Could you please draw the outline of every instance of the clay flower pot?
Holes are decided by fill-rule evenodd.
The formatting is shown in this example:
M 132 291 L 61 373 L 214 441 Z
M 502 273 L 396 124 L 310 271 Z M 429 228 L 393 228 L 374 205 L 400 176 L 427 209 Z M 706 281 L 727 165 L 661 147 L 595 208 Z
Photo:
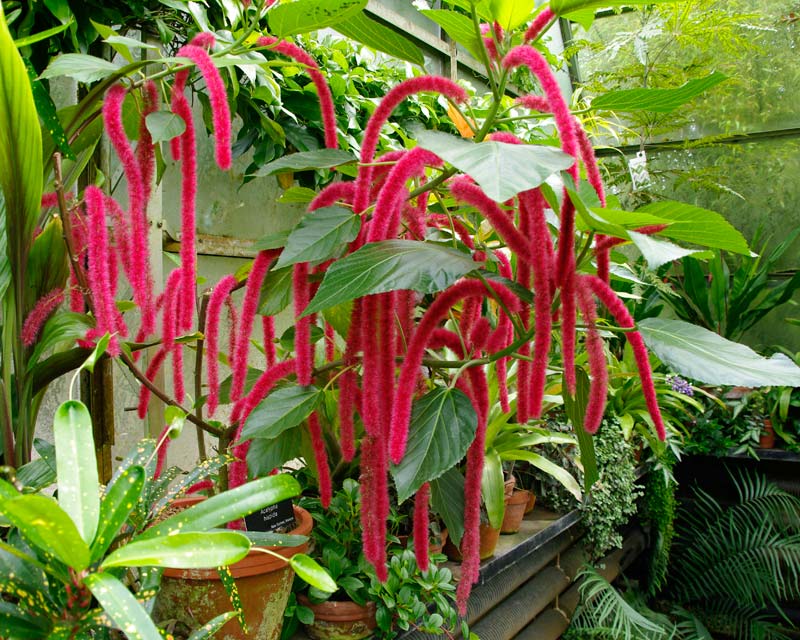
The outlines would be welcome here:
M 771 419 L 765 418 L 763 422 L 763 426 L 759 441 L 759 447 L 765 449 L 771 449 L 775 447 L 776 438 Z
M 533 511 L 536 501 L 536 494 L 532 491 L 529 490 L 528 493 L 529 494 L 528 501 L 525 508 L 525 515 Z
M 500 528 L 495 529 L 488 523 L 481 523 L 479 530 L 479 556 L 482 561 L 493 556 L 500 536 Z M 452 539 L 448 539 L 444 547 L 444 551 L 450 560 L 457 561 L 461 561 L 462 557 L 460 549 L 456 546 Z
M 229 567 L 237 585 L 248 630 L 246 635 L 236 618 L 227 622 L 215 636 L 221 640 L 277 640 L 280 636 L 284 612 L 291 589 L 294 573 L 287 563 L 263 552 L 251 551 L 245 558 Z M 195 630 L 219 614 L 233 609 L 230 600 L 215 569 L 165 569 L 156 602 L 154 616 L 155 621 L 176 620 Z M 311 532 L 313 520 L 309 512 L 299 507 L 293 506 L 297 525 L 289 534 L 307 536 Z M 309 545 L 305 543 L 295 547 L 268 547 L 273 551 L 287 558 L 307 551 Z M 178 500 L 172 507 L 184 509 L 206 498 L 199 496 Z
M 376 627 L 376 604 L 368 601 L 364 607 L 352 601 L 327 601 L 317 604 L 312 603 L 304 594 L 300 594 L 297 599 L 302 605 L 311 609 L 314 613 L 315 618 L 313 623 L 304 626 L 308 636 L 314 640 L 358 640 L 370 636 Z
M 507 498 L 505 502 L 505 512 L 500 531 L 504 534 L 511 534 L 519 531 L 529 499 L 530 492 L 523 489 L 521 490 L 514 490 L 510 498 Z

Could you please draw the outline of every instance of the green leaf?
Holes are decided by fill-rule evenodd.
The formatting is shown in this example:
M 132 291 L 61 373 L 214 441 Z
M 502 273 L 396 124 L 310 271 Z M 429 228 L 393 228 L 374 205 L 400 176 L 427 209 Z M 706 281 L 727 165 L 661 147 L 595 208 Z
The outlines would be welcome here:
M 477 415 L 468 397 L 461 390 L 438 387 L 413 403 L 406 453 L 399 465 L 392 465 L 391 472 L 395 482 L 399 503 L 403 502 L 417 491 L 424 483 L 438 478 L 462 459 L 474 439 L 477 426 Z
M 567 471 L 563 467 L 536 453 L 526 450 L 516 450 L 506 452 L 500 456 L 504 460 L 518 460 L 527 462 L 548 474 L 563 485 L 578 501 L 582 501 L 582 495 L 580 486 L 576 479 Z
M 253 244 L 252 249 L 258 251 L 277 249 L 282 248 L 286 245 L 290 232 L 290 230 L 287 230 L 269 234 L 259 239 Z
M 41 569 L 25 559 L 0 547 L 0 593 L 13 594 L 16 601 L 30 611 L 40 613 L 49 617 L 57 615 L 49 588 L 47 577 Z
M 521 145 L 492 141 L 477 143 L 442 132 L 422 130 L 416 132 L 419 145 L 437 155 L 474 179 L 489 197 L 497 202 L 504 202 L 521 192 L 540 186 L 549 176 L 572 166 L 576 160 L 556 147 L 525 144 Z
M 300 578 L 310 585 L 322 591 L 329 593 L 335 592 L 338 588 L 337 584 L 323 567 L 307 555 L 302 553 L 293 555 L 289 560 L 291 567 Z
M 509 31 L 514 29 L 526 22 L 534 10 L 536 4 L 535 0 L 484 0 L 483 4 L 487 5 L 490 16 L 502 26 L 504 30 Z
M 668 113 L 689 102 L 712 87 L 727 79 L 727 76 L 719 72 L 715 72 L 704 78 L 698 78 L 690 80 L 678 88 L 670 89 L 659 88 L 653 89 L 640 88 L 636 89 L 627 89 L 607 92 L 593 99 L 590 106 L 591 110 L 636 111 L 642 110 L 663 113 Z
M 74 523 L 53 499 L 40 495 L 23 495 L 13 499 L 5 500 L 3 508 L 5 517 L 15 526 L 31 545 L 53 556 L 61 562 L 79 572 L 89 567 L 89 548 L 83 540 Z
M 160 110 L 146 115 L 146 126 L 150 134 L 154 144 L 168 141 L 181 135 L 185 132 L 186 126 L 185 121 L 181 117 L 170 111 L 166 110 Z
M 718 213 L 689 204 L 673 201 L 661 201 L 652 203 L 638 209 L 636 213 L 641 212 L 650 214 L 669 222 L 669 226 L 658 234 L 663 237 L 707 247 L 721 249 L 749 256 L 750 252 L 747 242 L 740 232 L 736 229 Z
M 17 48 L 21 48 L 26 47 L 41 41 L 46 40 L 68 29 L 74 23 L 74 17 L 71 17 L 67 22 L 58 26 L 14 40 L 14 43 Z
M 105 78 L 117 72 L 120 68 L 115 64 L 104 59 L 84 54 L 69 53 L 60 55 L 52 61 L 39 78 L 46 79 L 65 76 L 72 78 L 82 83 L 89 84 Z
M 255 172 L 254 176 L 264 176 L 287 172 L 321 169 L 331 168 L 341 165 L 356 162 L 356 158 L 349 152 L 338 149 L 320 149 L 310 151 L 288 154 L 264 165 Z
M 175 482 L 171 484 L 169 490 L 152 508 L 151 512 L 154 519 L 159 517 L 163 510 L 174 500 L 181 496 L 185 490 L 200 481 L 216 473 L 225 466 L 233 462 L 234 458 L 228 454 L 224 454 L 213 458 L 206 459 L 196 464 L 190 472 L 182 476 Z
M 244 633 L 248 634 L 248 629 L 241 600 L 236 582 L 229 567 L 218 567 L 218 574 L 222 585 L 228 596 L 234 611 L 238 618 L 239 623 Z
M 17 480 L 28 490 L 39 491 L 55 483 L 57 479 L 56 470 L 56 454 L 55 449 L 51 443 L 39 438 L 35 438 L 33 443 L 35 449 L 41 457 L 24 465 L 17 470 Z
M 84 582 L 101 606 L 104 611 L 117 627 L 122 630 L 129 640 L 163 640 L 151 617 L 124 584 L 109 573 L 101 572 L 91 574 L 85 578 Z
M 40 618 L 33 616 L 28 612 L 20 610 L 17 606 L 9 602 L 0 600 L 0 637 L 16 640 L 40 640 L 47 635 L 48 631 Z
M 70 147 L 65 133 L 57 114 L 57 109 L 49 92 L 38 78 L 35 69 L 28 59 L 24 59 L 37 111 L 43 126 L 48 132 L 53 141 L 66 159 L 75 160 L 75 155 Z
M 576 370 L 576 392 L 574 397 L 569 393 L 566 381 L 562 379 L 562 389 L 566 390 L 563 395 L 565 412 L 572 425 L 578 441 L 581 463 L 584 470 L 584 489 L 587 494 L 593 485 L 599 478 L 599 473 L 593 439 L 591 434 L 587 433 L 584 427 L 584 418 L 589 396 L 590 382 L 585 370 L 579 367 Z
M 293 385 L 278 388 L 267 396 L 250 414 L 242 430 L 241 439 L 262 438 L 270 439 L 276 437 L 286 430 L 298 425 L 310 415 L 324 398 L 318 387 Z
M 317 194 L 316 192 L 311 189 L 304 187 L 296 186 L 285 190 L 278 199 L 278 203 L 291 204 L 308 204 L 313 201 Z M 289 234 L 287 231 L 284 237 Z M 277 246 L 280 247 L 284 245 L 282 244 Z M 278 247 L 269 247 L 273 249 Z
M 318 209 L 306 214 L 289 234 L 286 244 L 275 266 L 277 269 L 304 262 L 319 262 L 336 257 L 343 251 L 347 244 L 356 238 L 361 227 L 361 216 L 355 214 L 350 210 L 343 207 L 332 206 Z
M 421 10 L 420 12 L 441 27 L 453 41 L 463 46 L 477 60 L 481 59 L 481 51 L 483 44 L 476 33 L 471 19 L 464 14 L 453 11 L 432 9 L 430 10 Z
M 504 493 L 504 482 L 501 458 L 497 451 L 491 449 L 486 452 L 481 481 L 481 494 L 491 526 L 496 529 L 501 527 L 505 512 Z
M 367 6 L 367 0 L 327 0 L 323 2 L 316 0 L 295 0 L 294 2 L 279 4 L 268 13 L 269 29 L 279 40 L 291 35 L 311 32 L 327 27 L 333 27 L 339 22 L 357 14 Z
M 365 245 L 353 253 L 333 263 L 327 271 L 319 290 L 302 315 L 315 313 L 344 302 L 368 295 L 397 290 L 412 290 L 424 293 L 433 293 L 446 289 L 459 279 L 477 268 L 477 264 L 470 255 L 451 248 L 427 242 L 403 240 L 390 240 Z
M 91 561 L 95 562 L 103 557 L 128 517 L 132 512 L 141 498 L 145 483 L 145 468 L 137 465 L 128 468 L 119 475 L 115 482 L 108 487 L 100 506 L 98 531 L 91 546 Z
M 464 489 L 465 481 L 463 475 L 454 467 L 435 480 L 431 481 L 431 507 L 442 519 L 447 527 L 450 538 L 456 546 L 460 545 L 463 534 L 464 506 Z
M 95 347 L 79 368 L 82 370 L 86 370 L 93 373 L 96 363 L 104 354 L 107 349 L 111 336 L 108 332 L 98 340 Z
M 681 375 L 707 384 L 758 387 L 775 385 L 780 386 L 800 386 L 800 368 L 784 355 L 778 353 L 769 358 L 762 357 L 745 345 L 732 342 L 709 330 L 679 320 L 650 318 L 639 322 L 638 328 L 647 345 L 663 363 Z
M 70 400 L 62 404 L 56 411 L 53 424 L 53 434 L 57 457 L 58 502 L 61 507 L 72 519 L 85 542 L 91 544 L 97 530 L 100 507 L 98 489 L 99 484 L 94 445 L 92 421 L 87 407 L 79 401 Z
M 267 316 L 272 316 L 276 315 L 288 307 L 292 299 L 292 268 L 286 268 L 284 269 L 271 269 L 267 274 L 262 285 L 261 296 L 259 307 L 259 314 Z
M 396 31 L 376 21 L 371 19 L 362 12 L 338 22 L 332 27 L 346 37 L 379 51 L 386 53 L 396 58 L 407 61 L 420 66 L 424 66 L 424 58 L 418 47 L 412 42 Z
M 551 9 L 559 16 L 576 11 L 587 9 L 595 9 L 624 6 L 649 5 L 653 5 L 668 2 L 674 2 L 674 0 L 551 0 L 550 5 Z
M 228 621 L 236 617 L 237 613 L 236 611 L 228 611 L 217 616 L 210 621 L 206 623 L 201 627 L 192 632 L 188 639 L 189 640 L 206 640 L 213 637 Z
M 187 415 L 185 411 L 178 407 L 172 406 L 168 406 L 165 410 L 165 422 L 169 427 L 167 436 L 171 441 L 179 437 L 185 424 Z
M 684 248 L 667 241 L 656 239 L 649 235 L 639 233 L 632 231 L 628 231 L 629 235 L 633 243 L 639 250 L 646 261 L 650 269 L 655 270 L 662 265 L 700 252 L 696 250 Z
M 283 474 L 258 479 L 212 497 L 176 514 L 146 530 L 139 536 L 138 540 L 155 538 L 179 532 L 205 531 L 239 519 L 257 510 L 295 496 L 300 493 L 300 486 L 293 477 Z
M 12 280 L 17 281 L 20 270 L 27 262 L 27 256 L 40 209 L 43 177 L 41 130 L 27 70 L 11 38 L 2 9 L 0 9 L 0 187 L 5 203 L 5 235 L 7 239 L 6 253 L 8 257 Z M 18 290 L 17 295 L 21 296 L 23 292 Z
M 169 568 L 199 569 L 230 565 L 244 558 L 250 549 L 250 541 L 241 533 L 233 531 L 222 531 L 218 532 L 199 532 L 177 533 L 165 537 L 131 542 L 112 552 L 100 566 L 106 568 L 117 567 L 150 566 Z
M 288 461 L 301 457 L 301 438 L 297 428 L 291 428 L 270 439 L 262 438 L 255 438 L 251 441 L 247 456 L 247 463 L 250 473 L 255 477 L 262 477 L 270 473 L 273 469 L 280 468 Z

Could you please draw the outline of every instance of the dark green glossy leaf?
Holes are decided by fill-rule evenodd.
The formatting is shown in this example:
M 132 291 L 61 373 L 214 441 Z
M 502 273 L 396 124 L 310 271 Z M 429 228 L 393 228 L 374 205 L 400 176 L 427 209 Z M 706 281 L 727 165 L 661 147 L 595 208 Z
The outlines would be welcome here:
M 118 628 L 122 630 L 129 640 L 163 640 L 152 619 L 124 584 L 109 573 L 103 572 L 91 573 L 84 582 L 100 604 L 105 612 Z
M 97 57 L 84 54 L 71 53 L 60 55 L 51 62 L 40 77 L 44 79 L 66 76 L 74 79 L 79 82 L 87 84 L 101 80 L 119 71 L 120 67 L 113 63 Z
M 306 309 L 303 315 L 318 312 L 341 303 L 367 295 L 405 289 L 429 294 L 446 289 L 457 280 L 478 267 L 470 255 L 447 247 L 431 243 L 406 240 L 390 240 L 365 245 L 353 253 L 337 261 L 329 267 L 317 294 Z
M 146 115 L 146 125 L 154 144 L 168 141 L 183 134 L 186 127 L 184 120 L 179 116 L 168 110 L 160 110 Z
M 483 45 L 480 39 L 476 33 L 472 21 L 467 15 L 453 11 L 432 9 L 419 11 L 424 15 L 440 26 L 452 40 L 461 45 L 477 60 L 481 59 L 481 49 Z
M 17 480 L 25 487 L 27 491 L 38 491 L 55 483 L 57 479 L 56 462 L 56 451 L 52 444 L 40 438 L 34 438 L 34 448 L 41 457 L 24 465 L 17 470 Z
M 261 238 L 254 243 L 252 249 L 258 251 L 276 249 L 284 247 L 289 236 L 290 230 L 288 230 L 270 234 Z
M 104 354 L 109 344 L 111 337 L 109 333 L 106 333 L 98 340 L 94 348 L 90 354 L 82 364 L 80 368 L 93 373 L 95 365 Z
M 102 558 L 111 545 L 122 526 L 141 498 L 145 483 L 145 469 L 141 466 L 132 466 L 125 470 L 107 490 L 100 505 L 98 530 L 91 547 L 91 561 L 95 562 Z
M 125 545 L 110 554 L 100 565 L 105 568 L 137 566 L 154 566 L 158 567 L 196 569 L 205 568 L 209 569 L 232 564 L 244 558 L 250 549 L 250 541 L 241 533 L 234 531 L 221 531 L 217 532 L 199 532 L 177 533 L 167 536 L 142 541 L 136 540 Z
M 91 417 L 86 406 L 79 401 L 70 400 L 62 404 L 57 410 L 54 418 L 53 429 L 54 441 L 57 454 L 57 476 L 59 505 L 72 519 L 85 542 L 91 544 L 97 530 L 99 513 L 99 486 Z
M 439 131 L 421 130 L 416 131 L 419 145 L 437 155 L 474 179 L 489 197 L 497 202 L 504 202 L 521 192 L 540 186 L 550 175 L 569 168 L 575 159 L 556 148 L 549 146 L 524 144 L 520 145 L 491 141 L 477 143 Z
M 400 465 L 392 465 L 391 469 L 398 495 L 398 501 L 402 503 L 424 484 L 439 477 L 454 466 L 463 458 L 475 436 L 477 425 L 477 415 L 468 397 L 461 390 L 438 387 L 413 403 L 406 453 Z
M 44 619 L 32 616 L 27 612 L 21 610 L 14 604 L 0 600 L 0 637 L 15 640 L 40 640 L 45 637 L 48 637 L 48 631 Z
M 456 546 L 460 545 L 463 534 L 464 508 L 464 491 L 465 481 L 463 475 L 454 467 L 435 480 L 431 481 L 431 507 L 442 519 L 447 527 L 450 538 Z
M 9 552 L 5 548 L 0 548 L 0 593 L 13 594 L 26 609 L 50 616 L 56 614 L 48 587 L 48 583 L 45 573 L 38 567 L 19 556 Z
M 356 158 L 349 152 L 338 149 L 318 149 L 310 151 L 287 154 L 263 166 L 256 171 L 255 176 L 266 176 L 284 172 L 288 172 L 329 168 L 356 162 Z
M 327 0 L 323 2 L 316 0 L 295 0 L 294 2 L 279 4 L 268 13 L 270 32 L 280 39 L 297 34 L 310 32 L 327 27 L 333 27 L 339 22 L 360 13 L 367 5 L 367 0 Z
M 304 581 L 315 588 L 328 593 L 334 593 L 338 588 L 336 582 L 332 579 L 328 572 L 315 561 L 307 555 L 300 553 L 292 556 L 289 561 L 292 568 L 298 576 Z
M 504 492 L 504 481 L 502 463 L 499 454 L 494 449 L 490 449 L 485 456 L 481 484 L 481 496 L 486 509 L 490 524 L 494 528 L 500 528 L 505 513 Z
M 424 58 L 418 47 L 399 32 L 387 27 L 376 21 L 371 19 L 362 12 L 343 20 L 338 21 L 333 27 L 336 31 L 349 38 L 376 50 L 381 51 L 395 57 L 421 66 L 424 65 Z
M 627 89 L 607 92 L 593 99 L 590 106 L 592 110 L 635 111 L 641 110 L 668 113 L 689 102 L 712 87 L 727 79 L 725 75 L 719 72 L 715 72 L 704 78 L 698 78 L 690 80 L 680 87 L 672 89 L 658 88 L 649 88 Z
M 271 393 L 252 411 L 244 425 L 241 436 L 242 440 L 247 440 L 253 438 L 264 438 L 269 439 L 277 437 L 280 433 L 297 425 L 307 418 L 310 413 L 315 410 L 323 398 L 319 388 L 312 386 L 305 387 L 297 385 L 293 385 L 279 388 Z
M 218 572 L 221 583 L 228 596 L 234 611 L 238 618 L 239 624 L 246 635 L 248 630 L 241 599 L 238 590 L 236 582 L 229 568 L 227 567 L 219 567 Z
M 305 215 L 290 233 L 285 246 L 275 266 L 278 269 L 304 262 L 320 262 L 339 256 L 349 242 L 355 239 L 361 227 L 361 216 L 355 215 L 351 210 L 336 206 L 331 206 L 318 209 Z
M 268 316 L 272 316 L 276 315 L 288 307 L 292 299 L 292 274 L 293 270 L 290 268 L 282 269 L 271 269 L 267 274 L 262 285 L 260 306 L 259 307 L 259 314 Z
M 152 507 L 152 517 L 156 519 L 170 503 L 181 496 L 185 490 L 200 481 L 216 473 L 222 468 L 233 461 L 233 457 L 226 454 L 219 456 L 204 460 L 196 464 L 190 472 L 181 476 L 177 482 L 171 483 L 168 492 Z
M 53 499 L 39 495 L 24 495 L 5 501 L 3 508 L 5 517 L 16 526 L 28 542 L 35 547 L 53 556 L 61 562 L 79 572 L 87 568 L 89 564 L 89 548 L 83 540 L 75 524 Z
M 34 347 L 29 363 L 29 371 L 45 353 L 58 344 L 64 342 L 73 342 L 77 339 L 83 337 L 92 325 L 88 315 L 70 312 L 58 312 L 47 321 Z M 84 361 L 85 355 L 79 359 Z
M 295 427 L 282 432 L 274 438 L 255 438 L 251 441 L 247 456 L 247 463 L 250 473 L 255 477 L 262 477 L 270 473 L 273 469 L 280 468 L 288 461 L 301 457 L 300 435 L 298 431 L 299 427 Z
M 66 135 L 58 117 L 56 107 L 50 94 L 41 81 L 37 79 L 36 73 L 30 61 L 25 58 L 25 63 L 32 89 L 35 105 L 43 126 L 64 157 L 71 160 L 76 160 L 75 156 L 68 143 Z

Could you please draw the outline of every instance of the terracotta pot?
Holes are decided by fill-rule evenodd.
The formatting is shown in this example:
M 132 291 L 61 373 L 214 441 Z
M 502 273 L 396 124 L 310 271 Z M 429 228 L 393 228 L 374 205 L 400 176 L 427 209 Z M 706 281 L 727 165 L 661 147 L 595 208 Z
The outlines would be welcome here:
M 448 532 L 446 528 L 443 528 L 440 533 L 437 539 L 431 538 L 429 546 L 429 554 L 441 553 L 447 540 Z M 413 549 L 413 538 L 409 535 L 398 535 L 399 545 L 404 549 L 409 547 L 410 543 Z
M 771 449 L 775 447 L 776 438 L 771 419 L 765 417 L 763 424 L 763 428 L 759 440 L 759 448 Z
M 313 623 L 304 627 L 309 637 L 315 640 L 358 640 L 370 636 L 376 627 L 376 606 L 374 602 L 368 602 L 363 606 L 351 601 L 327 601 L 317 604 L 312 604 L 304 594 L 300 594 L 297 599 L 302 605 L 310 608 L 314 613 L 315 618 Z
M 500 531 L 504 534 L 511 534 L 519 531 L 524 516 L 530 493 L 529 491 L 523 489 L 521 490 L 514 490 L 513 495 L 505 500 L 505 512 Z
M 291 589 L 294 574 L 287 563 L 272 556 L 258 551 L 251 551 L 245 558 L 229 567 L 237 585 L 248 630 L 246 635 L 235 617 L 214 635 L 219 640 L 277 640 L 280 635 L 284 612 Z M 192 629 L 198 628 L 216 616 L 233 608 L 216 569 L 165 569 L 153 614 L 157 622 L 176 620 Z M 299 507 L 293 506 L 297 525 L 289 534 L 307 536 L 311 532 L 313 520 L 309 512 Z M 268 547 L 273 551 L 287 558 L 308 551 L 308 543 L 293 547 Z M 201 496 L 177 500 L 174 506 L 184 509 L 206 498 Z
M 479 556 L 482 561 L 493 556 L 500 536 L 500 528 L 494 529 L 490 524 L 480 524 L 479 535 Z M 461 552 L 451 539 L 448 539 L 444 547 L 444 551 L 451 560 L 458 561 L 462 560 Z
M 525 508 L 525 514 L 532 512 L 535 506 L 536 500 L 536 494 L 532 491 L 528 491 L 529 495 L 528 501 Z

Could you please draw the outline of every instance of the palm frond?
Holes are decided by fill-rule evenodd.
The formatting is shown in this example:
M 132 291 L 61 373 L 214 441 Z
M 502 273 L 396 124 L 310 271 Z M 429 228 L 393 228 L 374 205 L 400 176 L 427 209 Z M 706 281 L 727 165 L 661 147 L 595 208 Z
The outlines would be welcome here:
M 675 604 L 670 612 L 675 620 L 676 635 L 678 640 L 714 640 L 711 634 L 701 620 L 692 612 Z

